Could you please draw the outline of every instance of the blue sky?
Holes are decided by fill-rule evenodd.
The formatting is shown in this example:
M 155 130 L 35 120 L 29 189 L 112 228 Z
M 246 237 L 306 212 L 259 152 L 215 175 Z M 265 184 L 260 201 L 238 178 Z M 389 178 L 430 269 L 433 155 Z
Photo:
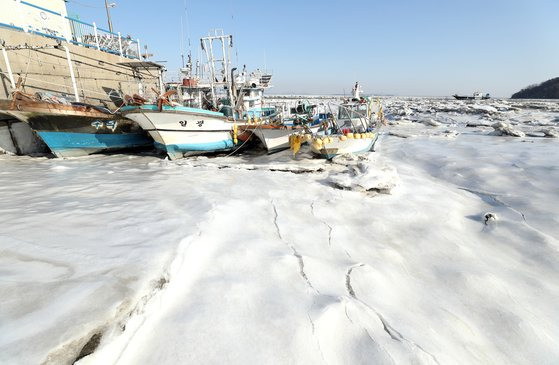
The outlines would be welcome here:
M 355 81 L 360 81 L 366 93 L 406 95 L 440 96 L 458 93 L 488 92 L 495 96 L 509 96 L 525 86 L 559 76 L 559 0 L 471 0 L 465 1 L 437 0 L 329 1 L 299 0 L 267 1 L 239 0 L 187 1 L 188 20 L 184 10 L 184 0 L 111 0 L 118 5 L 111 10 L 114 30 L 140 38 L 142 44 L 147 44 L 154 60 L 164 60 L 171 75 L 176 73 L 181 63 L 181 17 L 184 25 L 186 49 L 189 35 L 193 56 L 199 52 L 199 39 L 211 29 L 220 28 L 234 36 L 238 65 L 246 64 L 249 69 L 266 67 L 273 71 L 273 88 L 268 93 L 293 93 L 330 94 L 348 92 Z M 68 0 L 69 15 L 79 15 L 81 20 L 107 25 L 103 0 Z

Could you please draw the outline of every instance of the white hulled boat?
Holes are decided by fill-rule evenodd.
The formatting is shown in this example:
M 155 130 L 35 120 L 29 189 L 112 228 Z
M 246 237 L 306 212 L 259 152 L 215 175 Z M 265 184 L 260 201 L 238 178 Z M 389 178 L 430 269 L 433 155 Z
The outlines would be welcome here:
M 235 146 L 235 139 L 233 133 L 235 121 L 226 117 L 223 113 L 197 108 L 164 105 L 160 111 L 158 106 L 154 104 L 148 104 L 135 107 L 123 107 L 123 114 L 128 118 L 138 123 L 143 129 L 149 133 L 154 140 L 155 147 L 167 153 L 171 159 L 175 159 L 203 153 L 230 150 Z
M 292 109 L 286 119 L 282 114 L 283 110 L 275 115 L 274 118 L 269 118 L 258 122 L 249 123 L 241 128 L 242 130 L 251 131 L 262 143 L 269 153 L 273 153 L 281 150 L 290 148 L 290 136 L 295 135 L 312 134 L 317 133 L 322 127 L 321 120 L 318 115 L 326 115 L 325 113 L 319 114 L 317 106 L 299 102 L 298 106 Z
M 372 149 L 378 137 L 378 130 L 384 119 L 382 108 L 378 100 L 376 104 L 372 98 L 360 96 L 360 87 L 357 82 L 353 90 L 353 97 L 342 104 L 338 106 L 338 116 L 330 120 L 331 125 L 330 134 L 322 137 L 317 136 L 312 139 L 311 146 L 312 152 L 322 157 L 329 159 L 342 154 L 353 154 L 366 153 Z
M 232 36 L 215 31 L 215 33 L 201 39 L 202 48 L 208 61 L 202 71 L 198 62 L 195 76 L 190 58 L 185 69 L 181 70 L 185 76 L 181 84 L 168 84 L 169 91 L 160 97 L 157 104 L 147 104 L 136 106 L 129 106 L 122 109 L 122 114 L 135 121 L 152 136 L 158 149 L 165 151 L 171 159 L 198 154 L 231 150 L 237 145 L 237 126 L 244 123 L 243 114 L 238 112 L 237 96 L 240 85 L 235 85 L 233 73 L 236 69 L 231 67 L 229 54 L 232 47 Z M 218 51 L 214 51 L 214 43 L 219 43 Z

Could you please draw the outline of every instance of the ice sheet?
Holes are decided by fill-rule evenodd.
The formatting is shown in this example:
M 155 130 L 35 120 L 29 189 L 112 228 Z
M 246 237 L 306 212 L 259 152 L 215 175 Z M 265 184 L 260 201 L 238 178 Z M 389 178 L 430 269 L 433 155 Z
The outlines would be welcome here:
M 333 164 L 303 153 L 292 163 L 289 151 L 267 156 L 245 155 L 168 161 L 149 156 L 94 156 L 64 160 L 1 156 L 0 255 L 0 364 L 71 363 L 79 354 L 94 351 L 79 364 L 273 363 L 322 364 L 556 364 L 559 360 L 559 213 L 559 145 L 557 138 L 493 136 L 491 125 L 501 120 L 526 134 L 557 126 L 559 108 L 553 103 L 497 100 L 469 103 L 440 99 L 384 99 L 390 122 L 370 158 Z M 389 194 L 370 194 L 367 188 L 391 180 Z M 83 346 L 97 333 L 100 344 L 83 353 Z M 331 183 L 337 176 L 347 183 L 343 190 Z M 423 120 L 435 120 L 440 126 L 425 125 Z M 492 213 L 497 218 L 486 222 L 486 213 Z

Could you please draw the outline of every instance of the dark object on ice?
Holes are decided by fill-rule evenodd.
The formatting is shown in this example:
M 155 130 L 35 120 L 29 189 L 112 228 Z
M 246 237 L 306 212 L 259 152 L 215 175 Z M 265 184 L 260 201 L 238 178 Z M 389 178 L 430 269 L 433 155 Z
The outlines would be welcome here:
M 74 363 L 87 356 L 91 355 L 98 347 L 100 343 L 102 338 L 102 334 L 100 333 L 95 333 L 88 341 L 83 347 L 78 355 L 74 361 Z
M 559 99 L 559 77 L 554 78 L 538 84 L 531 85 L 512 95 L 512 99 Z
M 489 212 L 484 214 L 484 224 L 487 225 L 491 222 L 497 220 L 497 218 L 496 214 Z
M 453 97 L 458 100 L 485 100 L 490 98 L 490 94 L 488 93 L 487 92 L 484 96 L 481 92 L 476 92 L 471 96 L 467 96 L 454 94 Z

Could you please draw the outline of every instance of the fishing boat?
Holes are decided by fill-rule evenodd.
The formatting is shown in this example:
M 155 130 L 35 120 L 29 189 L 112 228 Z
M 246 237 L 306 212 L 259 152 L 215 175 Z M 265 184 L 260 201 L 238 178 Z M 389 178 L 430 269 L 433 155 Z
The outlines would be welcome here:
M 253 120 L 264 119 L 273 119 L 277 113 L 276 107 L 264 106 L 263 97 L 265 90 L 272 87 L 270 83 L 272 76 L 269 72 L 263 72 L 259 69 L 250 73 L 246 72 L 246 66 L 240 73 L 234 77 L 233 90 L 234 97 L 236 98 L 237 109 L 240 110 L 244 118 Z
M 81 103 L 58 103 L 39 100 L 36 96 L 25 94 L 19 91 L 14 93 L 12 101 L 0 100 L 0 109 L 4 115 L 8 115 L 16 120 L 27 124 L 31 129 L 48 147 L 53 154 L 58 157 L 77 157 L 99 152 L 149 146 L 153 143 L 152 139 L 134 122 L 111 113 L 108 108 Z
M 263 120 L 259 123 L 258 122 L 248 123 L 247 125 L 240 127 L 240 130 L 249 131 L 260 140 L 269 153 L 273 153 L 290 148 L 290 136 L 295 135 L 314 134 L 319 132 L 323 127 L 322 122 L 327 119 L 327 113 L 319 113 L 316 105 L 311 105 L 307 100 L 297 101 L 296 106 L 289 109 L 289 113 L 285 118 L 281 111 L 274 116 L 277 118 L 270 118 Z
M 232 150 L 238 143 L 238 126 L 243 125 L 247 114 L 240 111 L 242 101 L 239 92 L 243 91 L 244 84 L 236 85 L 234 72 L 237 68 L 231 68 L 229 54 L 233 44 L 231 35 L 224 35 L 222 31 L 215 31 L 208 36 L 201 38 L 201 45 L 208 61 L 204 68 L 200 68 L 198 62 L 195 73 L 190 57 L 186 67 L 182 70 L 184 77 L 182 84 L 168 85 L 166 93 L 159 97 L 157 104 L 145 104 L 137 106 L 127 106 L 122 109 L 122 114 L 128 118 L 135 121 L 153 137 L 157 149 L 163 150 L 171 159 L 206 153 Z M 214 50 L 214 43 L 219 43 L 218 51 Z M 258 89 L 260 85 L 256 85 L 251 89 Z M 265 77 L 264 81 L 269 82 L 269 77 Z
M 338 106 L 338 114 L 336 118 L 331 115 L 329 133 L 324 136 L 314 136 L 311 141 L 311 151 L 317 155 L 327 159 L 331 159 L 337 155 L 366 153 L 372 149 L 378 137 L 378 130 L 384 119 L 382 108 L 379 101 L 375 102 L 372 98 L 360 96 L 361 89 L 357 82 L 353 90 L 353 97 Z
M 170 159 L 176 159 L 188 156 L 211 152 L 226 151 L 232 149 L 236 144 L 236 139 L 234 134 L 235 120 L 227 117 L 224 113 L 204 109 L 173 105 L 164 105 L 160 107 L 155 104 L 146 104 L 140 106 L 122 108 L 123 115 L 139 124 L 153 138 L 155 147 L 168 155 Z
M 0 90 L 0 148 L 8 152 L 19 154 L 33 154 L 51 152 L 60 157 L 80 156 L 98 152 L 152 145 L 153 141 L 136 123 L 108 110 L 120 107 L 125 94 L 137 93 L 145 97 L 144 89 L 161 86 L 163 67 L 147 60 L 146 54 L 142 55 L 139 40 L 97 27 L 94 23 L 70 17 L 66 8 L 67 0 L 2 2 L 2 40 L 0 44 L 0 72 L 2 83 Z
M 453 97 L 458 100 L 485 100 L 490 99 L 490 94 L 488 93 L 484 94 L 480 92 L 475 92 L 472 96 L 460 95 L 454 94 Z
M 312 133 L 312 131 L 304 126 L 294 126 L 279 124 L 264 123 L 262 124 L 247 124 L 239 127 L 239 130 L 249 132 L 259 139 L 264 146 L 269 154 L 290 148 L 290 141 L 289 137 L 294 134 L 299 134 Z
M 331 159 L 338 155 L 347 154 L 357 154 L 369 152 L 373 147 L 378 137 L 377 133 L 373 131 L 369 132 L 359 133 L 348 132 L 343 134 L 335 134 L 330 136 L 318 137 L 313 138 L 311 145 L 311 151 L 319 156 L 327 159 Z

